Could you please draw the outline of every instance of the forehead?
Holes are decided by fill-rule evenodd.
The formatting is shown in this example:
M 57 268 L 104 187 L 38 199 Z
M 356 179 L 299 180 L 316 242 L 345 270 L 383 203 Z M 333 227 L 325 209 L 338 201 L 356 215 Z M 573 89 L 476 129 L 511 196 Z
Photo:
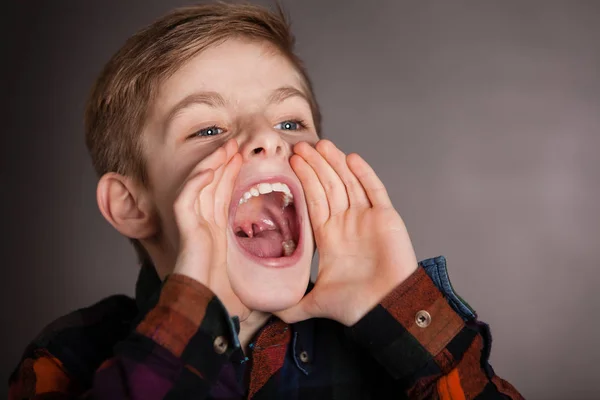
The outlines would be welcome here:
M 260 100 L 269 95 L 275 89 L 285 86 L 295 87 L 306 94 L 301 76 L 293 66 L 291 62 L 272 45 L 266 42 L 251 41 L 244 39 L 229 39 L 220 44 L 212 46 L 202 51 L 187 62 L 160 86 L 158 96 L 155 102 L 155 111 L 160 115 L 183 98 L 199 91 L 219 93 L 228 103 L 240 105 L 260 104 Z

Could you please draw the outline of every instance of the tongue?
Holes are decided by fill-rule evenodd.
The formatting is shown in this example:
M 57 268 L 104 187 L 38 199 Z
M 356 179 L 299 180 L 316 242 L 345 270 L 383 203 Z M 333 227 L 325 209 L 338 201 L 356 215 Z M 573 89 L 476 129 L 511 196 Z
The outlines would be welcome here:
M 244 249 L 250 253 L 258 257 L 281 257 L 283 254 L 282 242 L 284 241 L 283 235 L 278 231 L 270 230 L 272 231 L 265 231 L 257 233 L 253 238 L 245 237 L 239 237 L 239 242 Z
M 238 207 L 235 217 L 234 226 L 240 245 L 248 252 L 258 257 L 284 257 L 284 243 L 289 240 L 298 239 L 292 237 L 296 231 L 295 224 L 296 217 L 294 206 L 289 206 L 282 210 L 283 198 L 283 193 L 272 193 L 250 198 L 247 202 Z

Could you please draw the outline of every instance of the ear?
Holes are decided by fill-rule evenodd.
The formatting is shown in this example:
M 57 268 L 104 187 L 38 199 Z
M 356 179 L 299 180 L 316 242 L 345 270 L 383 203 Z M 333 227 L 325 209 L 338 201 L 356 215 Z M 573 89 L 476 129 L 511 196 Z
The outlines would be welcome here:
M 148 197 L 147 191 L 130 178 L 111 172 L 102 176 L 97 186 L 97 202 L 100 210 L 105 219 L 118 231 L 125 236 L 134 239 L 145 239 L 157 234 L 157 224 L 154 212 Z

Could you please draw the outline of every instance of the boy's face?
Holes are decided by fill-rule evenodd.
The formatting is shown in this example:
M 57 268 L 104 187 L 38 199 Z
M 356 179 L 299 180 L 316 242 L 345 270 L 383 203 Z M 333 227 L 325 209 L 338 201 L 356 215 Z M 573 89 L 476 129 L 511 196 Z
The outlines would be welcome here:
M 174 220 L 173 205 L 179 188 L 195 166 L 229 139 L 235 138 L 244 162 L 234 186 L 228 231 L 227 275 L 234 293 L 247 308 L 263 311 L 274 311 L 296 304 L 304 293 L 310 274 L 310 265 L 314 250 L 313 240 L 302 188 L 289 163 L 293 145 L 300 141 L 314 142 L 318 140 L 310 107 L 301 77 L 289 61 L 268 44 L 239 39 L 230 39 L 219 45 L 208 48 L 188 62 L 162 84 L 144 130 L 144 148 L 150 184 L 148 189 L 158 221 L 162 266 L 159 271 L 163 276 L 173 268 L 179 246 L 179 237 Z

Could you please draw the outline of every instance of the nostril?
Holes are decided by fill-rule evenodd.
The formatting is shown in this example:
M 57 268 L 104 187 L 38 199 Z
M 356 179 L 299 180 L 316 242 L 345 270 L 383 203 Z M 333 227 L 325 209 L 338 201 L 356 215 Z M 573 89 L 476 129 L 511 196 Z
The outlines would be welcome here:
M 261 153 L 264 149 L 262 147 L 258 147 L 254 149 L 253 152 L 254 155 Z

